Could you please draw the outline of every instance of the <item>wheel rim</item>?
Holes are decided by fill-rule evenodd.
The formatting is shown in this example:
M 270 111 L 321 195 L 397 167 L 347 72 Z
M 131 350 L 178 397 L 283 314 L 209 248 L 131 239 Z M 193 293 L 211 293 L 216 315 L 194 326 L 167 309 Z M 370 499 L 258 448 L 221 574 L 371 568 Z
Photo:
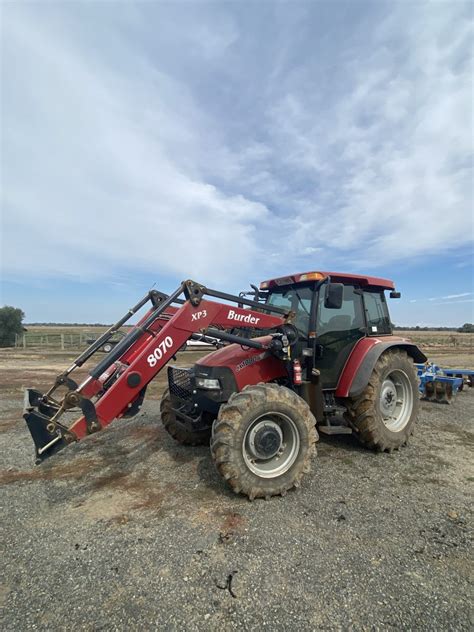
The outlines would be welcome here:
M 380 393 L 379 406 L 384 425 L 392 432 L 399 432 L 405 428 L 410 419 L 413 407 L 413 393 L 410 380 L 407 374 L 401 370 L 394 370 L 387 375 L 382 384 Z
M 296 425 L 290 417 L 282 413 L 269 412 L 256 418 L 250 425 L 243 438 L 242 449 L 244 460 L 250 471 L 262 478 L 274 478 L 280 476 L 290 469 L 299 454 L 300 444 L 300 436 Z
M 105 345 L 104 346 L 104 351 L 108 353 L 109 352 L 111 351 L 112 347 L 111 345 L 107 344 Z

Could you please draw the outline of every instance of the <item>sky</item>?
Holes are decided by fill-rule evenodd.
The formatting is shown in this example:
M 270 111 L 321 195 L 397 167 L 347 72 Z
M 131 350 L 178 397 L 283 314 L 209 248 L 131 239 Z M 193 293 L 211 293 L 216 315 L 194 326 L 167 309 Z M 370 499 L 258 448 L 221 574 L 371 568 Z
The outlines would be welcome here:
M 389 302 L 395 324 L 457 326 L 474 321 L 473 116 L 473 4 L 468 2 L 111 2 L 5 2 L 1 3 L 1 303 L 23 308 L 26 322 L 114 322 L 152 286 L 170 292 L 186 277 L 227 292 L 236 292 L 264 279 L 305 270 L 335 270 L 393 278 L 403 298 Z

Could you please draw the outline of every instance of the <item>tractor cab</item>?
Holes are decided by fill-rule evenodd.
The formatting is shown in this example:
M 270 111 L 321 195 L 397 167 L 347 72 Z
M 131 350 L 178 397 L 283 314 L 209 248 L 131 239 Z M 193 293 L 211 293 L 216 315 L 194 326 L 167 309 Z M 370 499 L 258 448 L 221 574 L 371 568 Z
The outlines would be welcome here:
M 260 287 L 260 298 L 269 304 L 286 308 L 294 312 L 295 316 L 293 322 L 298 331 L 298 342 L 295 349 L 295 355 L 303 359 L 303 368 L 308 378 L 314 368 L 320 370 L 323 389 L 335 389 L 342 370 L 357 341 L 367 336 L 378 337 L 392 335 L 392 328 L 385 296 L 385 290 L 390 290 L 394 298 L 400 295 L 395 292 L 393 282 L 380 278 L 324 272 L 308 272 L 261 282 Z
M 170 397 L 175 410 L 180 410 L 181 418 L 187 416 L 194 428 L 209 425 L 233 393 L 244 391 L 247 386 L 262 383 L 271 383 L 289 387 L 301 396 L 309 405 L 318 422 L 324 422 L 343 411 L 349 398 L 359 389 L 358 379 L 364 387 L 379 354 L 390 347 L 402 347 L 416 359 L 424 357 L 406 340 L 393 336 L 385 295 L 387 289 L 394 299 L 400 296 L 394 289 L 393 282 L 382 278 L 317 271 L 291 275 L 262 282 L 259 288 L 252 286 L 252 292 L 241 292 L 240 297 L 251 295 L 254 301 L 273 309 L 280 309 L 285 312 L 294 332 L 291 348 L 291 360 L 284 362 L 271 353 L 238 344 L 227 345 L 203 357 L 191 368 L 168 367 Z M 236 334 L 251 336 L 252 331 L 244 326 L 233 330 Z M 265 342 L 265 331 L 253 332 L 255 340 Z

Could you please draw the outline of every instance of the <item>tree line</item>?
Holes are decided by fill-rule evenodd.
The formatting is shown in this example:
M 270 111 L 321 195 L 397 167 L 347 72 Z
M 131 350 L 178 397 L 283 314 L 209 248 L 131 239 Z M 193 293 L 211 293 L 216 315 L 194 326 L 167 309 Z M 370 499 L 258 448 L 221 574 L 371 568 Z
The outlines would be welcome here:
M 10 306 L 5 306 L 0 308 L 0 347 L 5 347 L 14 346 L 16 335 L 21 335 L 25 330 L 23 323 L 25 315 L 21 309 Z M 394 330 L 423 331 L 456 331 L 462 333 L 474 333 L 474 323 L 464 323 L 460 328 L 411 326 L 411 327 L 393 325 Z M 77 327 L 106 327 L 111 326 L 100 323 L 62 323 L 50 322 L 48 323 L 28 323 L 28 325 L 33 326 Z
M 474 324 L 470 323 L 466 323 L 459 327 L 445 327 L 439 326 L 439 327 L 417 326 L 406 326 L 392 325 L 394 330 L 415 331 L 428 331 L 439 332 L 445 331 L 450 332 L 455 331 L 461 333 L 474 333 Z

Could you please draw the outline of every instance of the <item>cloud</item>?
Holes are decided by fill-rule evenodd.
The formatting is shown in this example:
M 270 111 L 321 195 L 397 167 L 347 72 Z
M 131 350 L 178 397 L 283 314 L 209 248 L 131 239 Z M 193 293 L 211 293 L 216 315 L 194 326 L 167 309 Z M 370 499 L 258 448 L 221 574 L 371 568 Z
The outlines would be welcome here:
M 464 297 L 469 296 L 473 293 L 471 292 L 464 292 L 464 293 L 448 295 L 447 296 L 443 296 L 442 299 L 453 299 L 460 298 Z
M 426 299 L 429 301 L 436 301 L 462 298 L 467 296 L 471 296 L 474 292 L 462 292 L 464 293 L 454 294 L 448 295 L 440 297 L 433 297 Z M 416 302 L 414 301 L 409 301 L 412 302 Z
M 277 102 L 273 110 L 273 126 L 292 166 L 306 173 L 308 185 L 294 205 L 299 211 L 297 222 L 305 228 L 296 232 L 303 242 L 311 239 L 345 255 L 346 261 L 367 265 L 414 259 L 428 253 L 440 252 L 472 241 L 472 133 L 472 114 L 471 101 L 472 79 L 468 41 L 472 34 L 472 23 L 462 16 L 462 6 L 437 5 L 436 11 L 418 3 L 409 7 L 398 4 L 369 40 L 367 48 L 357 48 L 346 62 L 346 92 L 337 102 L 311 94 L 311 71 L 305 73 L 306 80 Z
M 471 299 L 467 299 L 454 301 L 445 301 L 437 303 L 434 303 L 434 305 L 447 305 L 451 304 L 455 305 L 460 304 L 470 303 L 474 302 L 474 300 L 472 297 Z
M 258 269 L 261 278 L 303 267 L 375 269 L 383 264 L 415 261 L 430 254 L 455 249 L 472 242 L 472 134 L 470 42 L 473 36 L 468 4 L 372 5 L 347 9 L 347 19 L 324 22 L 316 5 L 243 7 L 236 5 L 173 6 L 162 4 L 108 5 L 11 5 L 3 7 L 3 111 L 2 116 L 3 268 L 11 277 L 119 278 L 133 272 L 182 278 L 192 276 L 210 283 L 238 283 Z
M 257 250 L 256 229 L 268 215 L 267 207 L 238 193 L 229 195 L 201 177 L 195 154 L 208 125 L 185 86 L 158 71 L 143 57 L 127 58 L 127 64 L 135 69 L 134 74 L 120 72 L 67 37 L 68 33 L 43 18 L 36 24 L 27 13 L 10 10 L 7 16 L 6 67 L 7 82 L 13 89 L 5 98 L 6 136 L 3 153 L 8 156 L 4 172 L 4 231 L 12 237 L 4 242 L 4 263 L 9 274 L 59 275 L 80 278 L 111 275 L 118 269 L 144 270 L 184 277 L 192 275 L 221 280 L 234 273 L 237 262 L 247 273 Z M 126 48 L 119 52 L 119 59 L 134 53 Z M 204 54 L 207 60 L 212 52 L 207 41 Z M 15 74 L 23 78 L 21 82 L 15 82 Z

